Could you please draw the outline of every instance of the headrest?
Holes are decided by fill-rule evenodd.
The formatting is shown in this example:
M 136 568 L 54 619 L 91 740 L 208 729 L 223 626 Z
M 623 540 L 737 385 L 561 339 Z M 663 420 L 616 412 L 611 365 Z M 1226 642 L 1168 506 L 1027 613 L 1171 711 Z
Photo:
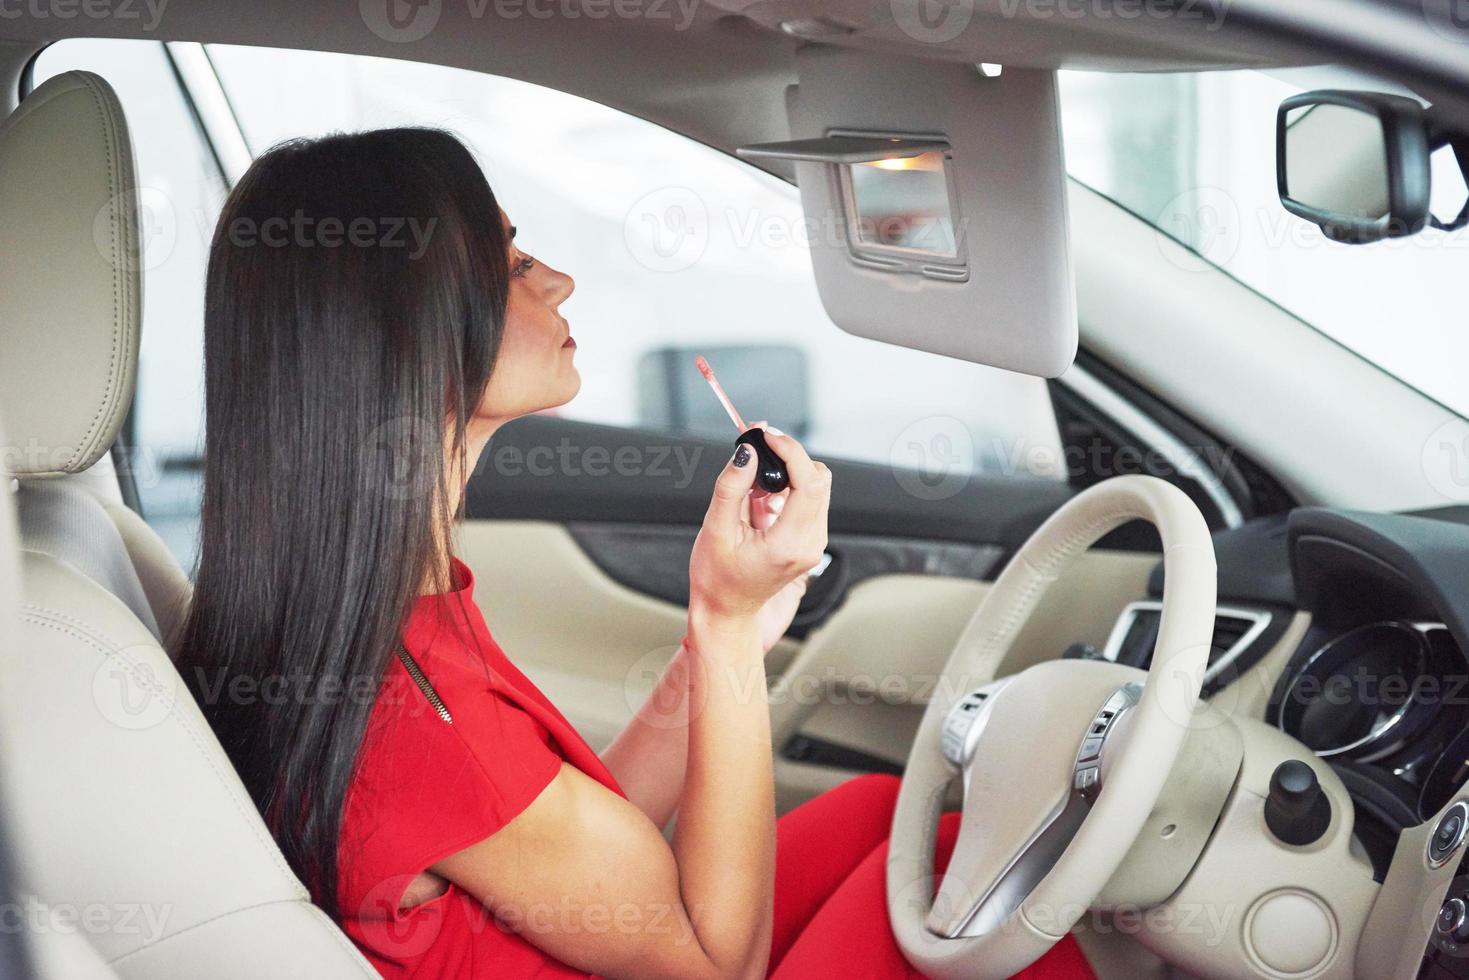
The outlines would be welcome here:
M 133 154 L 122 108 L 109 85 L 93 73 L 74 71 L 54 77 L 34 90 L 0 126 L 0 403 L 7 435 L 0 447 L 0 461 L 15 477 L 56 476 L 85 470 L 110 448 L 132 399 L 140 332 L 141 286 Z
M 6 663 L 6 657 L 14 651 L 5 649 L 4 645 L 16 643 L 18 639 L 20 582 L 18 561 L 19 545 L 14 500 L 15 494 L 10 492 L 11 476 L 6 470 L 3 459 L 0 459 L 0 663 Z M 0 722 L 11 723 L 13 705 L 0 703 Z M 9 730 L 0 730 L 0 740 L 8 740 Z M 0 679 L 0 693 L 5 690 L 6 684 Z M 0 445 L 5 436 L 0 433 Z M 5 815 L 0 811 L 0 820 Z M 5 883 L 0 879 L 0 888 Z

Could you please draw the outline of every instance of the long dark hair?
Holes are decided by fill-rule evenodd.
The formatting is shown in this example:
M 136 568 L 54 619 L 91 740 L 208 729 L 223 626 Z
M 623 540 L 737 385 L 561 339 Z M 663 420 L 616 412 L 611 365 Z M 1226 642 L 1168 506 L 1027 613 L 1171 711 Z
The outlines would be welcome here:
M 453 135 L 433 129 L 393 129 L 286 142 L 259 157 L 229 196 L 215 230 L 208 267 L 205 310 L 206 433 L 200 554 L 192 608 L 174 644 L 179 669 L 295 871 L 326 911 L 338 920 L 338 851 L 343 808 L 374 699 L 415 598 L 426 586 L 446 589 L 450 481 L 462 478 L 465 424 L 485 391 L 500 342 L 509 288 L 508 245 L 495 198 L 472 155 Z

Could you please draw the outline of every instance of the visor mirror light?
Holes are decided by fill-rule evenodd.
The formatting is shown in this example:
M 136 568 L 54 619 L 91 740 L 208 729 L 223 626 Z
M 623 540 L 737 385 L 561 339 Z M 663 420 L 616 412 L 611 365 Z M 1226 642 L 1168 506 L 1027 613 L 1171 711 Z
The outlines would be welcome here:
M 917 274 L 934 279 L 962 282 L 970 277 L 963 243 L 951 147 L 944 138 L 858 133 L 834 133 L 818 138 L 739 146 L 737 155 L 753 161 L 779 161 L 821 165 L 826 179 L 833 182 L 833 199 L 839 202 L 843 213 L 832 223 L 842 236 L 853 263 L 880 271 Z

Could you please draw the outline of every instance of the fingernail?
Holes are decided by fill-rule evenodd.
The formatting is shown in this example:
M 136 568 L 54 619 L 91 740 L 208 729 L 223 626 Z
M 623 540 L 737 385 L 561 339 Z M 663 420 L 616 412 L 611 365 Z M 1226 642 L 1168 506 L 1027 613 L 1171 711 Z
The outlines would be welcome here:
M 764 428 L 767 433 L 782 436 L 786 435 L 781 430 L 773 426 L 766 425 Z
M 747 444 L 741 443 L 737 448 L 733 457 L 733 463 L 735 467 L 739 468 L 747 465 L 751 457 L 751 452 Z

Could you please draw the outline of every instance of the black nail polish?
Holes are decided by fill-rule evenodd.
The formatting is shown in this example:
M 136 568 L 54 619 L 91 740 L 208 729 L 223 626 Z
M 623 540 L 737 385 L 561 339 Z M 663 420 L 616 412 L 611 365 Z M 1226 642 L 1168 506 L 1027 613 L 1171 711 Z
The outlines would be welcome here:
M 759 461 L 756 477 L 756 484 L 767 493 L 778 493 L 787 488 L 789 481 L 783 462 L 768 445 L 764 430 L 759 427 L 754 427 L 740 434 L 737 441 L 740 445 L 752 448 Z
M 737 448 L 734 454 L 733 461 L 734 467 L 741 468 L 748 464 L 751 457 L 751 452 L 749 446 L 744 443 L 740 443 Z

